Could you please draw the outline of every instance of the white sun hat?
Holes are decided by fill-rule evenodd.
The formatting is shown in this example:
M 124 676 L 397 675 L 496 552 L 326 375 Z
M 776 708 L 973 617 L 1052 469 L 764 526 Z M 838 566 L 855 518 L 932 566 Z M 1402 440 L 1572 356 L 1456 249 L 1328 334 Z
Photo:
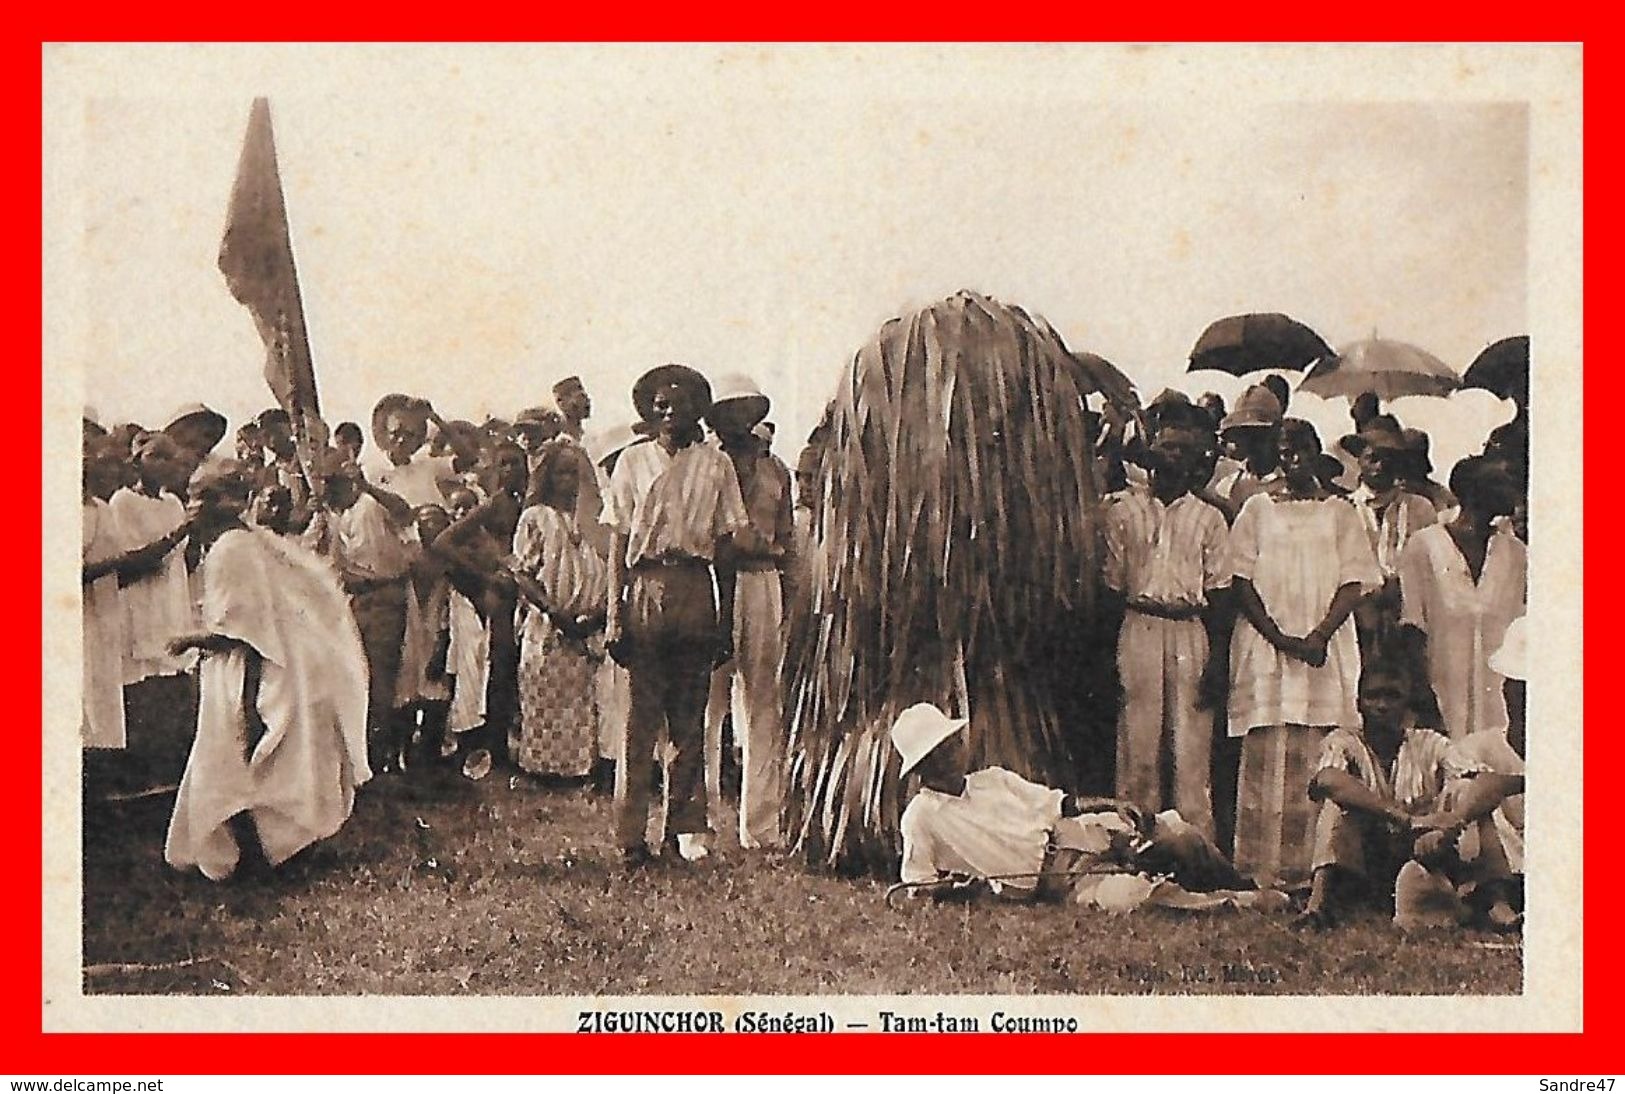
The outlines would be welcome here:
M 908 708 L 898 717 L 891 731 L 891 739 L 902 760 L 900 777 L 905 776 L 937 746 L 963 729 L 968 723 L 968 719 L 951 718 L 931 703 L 919 703 Z

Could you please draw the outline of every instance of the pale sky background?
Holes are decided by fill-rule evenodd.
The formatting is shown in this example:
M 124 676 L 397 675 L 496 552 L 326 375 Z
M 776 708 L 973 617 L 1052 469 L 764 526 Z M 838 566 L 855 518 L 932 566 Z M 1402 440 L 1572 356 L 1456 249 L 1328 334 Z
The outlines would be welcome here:
M 1287 311 L 1338 345 L 1376 333 L 1420 344 L 1460 370 L 1490 341 L 1527 330 L 1528 121 L 1521 103 L 1131 101 L 1099 102 L 1101 74 L 1063 54 L 1018 52 L 909 80 L 877 78 L 873 55 L 806 66 L 807 54 L 639 53 L 630 67 L 618 55 L 556 48 L 485 55 L 490 64 L 422 69 L 358 51 L 352 79 L 332 87 L 234 70 L 203 93 L 154 90 L 155 71 L 137 95 L 103 94 L 86 101 L 82 167 L 86 398 L 104 418 L 158 424 L 181 402 L 203 400 L 236 422 L 270 404 L 255 329 L 214 265 L 251 95 L 269 93 L 325 417 L 364 422 L 378 396 L 398 389 L 430 397 L 447 418 L 511 413 L 545 398 L 554 379 L 579 372 L 595 399 L 594 429 L 631 421 L 629 384 L 645 368 L 669 360 L 754 376 L 774 400 L 781 454 L 791 459 L 856 349 L 890 316 L 969 287 L 1046 316 L 1072 347 L 1108 357 L 1150 394 L 1179 381 L 1191 346 L 1208 321 L 1240 311 Z

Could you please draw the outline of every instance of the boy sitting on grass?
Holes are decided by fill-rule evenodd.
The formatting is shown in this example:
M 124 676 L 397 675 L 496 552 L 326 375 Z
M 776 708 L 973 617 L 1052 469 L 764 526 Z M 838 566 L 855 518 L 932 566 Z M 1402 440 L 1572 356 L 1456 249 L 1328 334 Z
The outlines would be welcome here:
M 1402 927 L 1463 924 L 1477 920 L 1495 930 L 1512 929 L 1521 919 L 1514 909 L 1522 867 L 1523 762 L 1499 734 L 1477 733 L 1454 742 L 1434 730 L 1416 728 L 1411 719 L 1411 676 L 1402 662 L 1378 659 L 1367 663 L 1361 677 L 1358 701 L 1363 728 L 1338 728 L 1326 737 L 1307 793 L 1320 804 L 1315 836 L 1311 897 L 1297 924 L 1314 929 L 1332 926 L 1358 895 L 1394 894 L 1395 922 Z

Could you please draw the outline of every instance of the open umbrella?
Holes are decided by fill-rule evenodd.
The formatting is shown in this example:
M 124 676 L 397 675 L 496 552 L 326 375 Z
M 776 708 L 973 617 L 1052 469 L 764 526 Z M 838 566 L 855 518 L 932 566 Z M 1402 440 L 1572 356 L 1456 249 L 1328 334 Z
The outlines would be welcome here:
M 1530 370 L 1530 338 L 1526 335 L 1506 338 L 1491 344 L 1476 357 L 1463 376 L 1463 387 L 1480 388 L 1505 399 L 1511 399 L 1520 406 L 1527 406 Z
M 1188 372 L 1210 369 L 1238 375 L 1265 369 L 1303 369 L 1312 363 L 1332 356 L 1332 350 L 1320 336 L 1303 324 L 1281 313 L 1253 313 L 1222 318 L 1209 325 L 1191 350 Z
M 1427 351 L 1403 342 L 1375 338 L 1344 346 L 1334 358 L 1320 362 L 1307 373 L 1298 390 L 1326 397 L 1344 396 L 1351 399 L 1370 392 L 1383 400 L 1412 395 L 1445 395 L 1461 386 L 1461 380 L 1453 370 Z

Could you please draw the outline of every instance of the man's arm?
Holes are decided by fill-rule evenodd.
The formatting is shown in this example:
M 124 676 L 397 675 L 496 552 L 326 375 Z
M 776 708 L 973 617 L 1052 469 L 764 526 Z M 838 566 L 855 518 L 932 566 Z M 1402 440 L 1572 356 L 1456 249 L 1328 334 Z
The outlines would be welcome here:
M 1207 601 L 1201 617 L 1208 640 L 1208 657 L 1198 685 L 1198 704 L 1200 709 L 1216 709 L 1224 701 L 1229 679 L 1229 652 L 1234 620 L 1235 602 L 1232 588 L 1216 588 L 1207 591 Z
M 423 404 L 427 420 L 435 425 L 438 437 L 443 438 L 456 457 L 470 463 L 478 462 L 481 454 L 479 446 L 469 435 L 448 429 L 442 416 L 425 400 Z
M 1282 632 L 1265 607 L 1253 583 L 1248 579 L 1238 576 L 1233 580 L 1232 589 L 1235 602 L 1241 613 L 1267 642 L 1289 656 L 1302 660 L 1307 660 L 1308 650 L 1303 640 L 1288 637 Z
M 1331 801 L 1347 810 L 1375 817 L 1399 825 L 1409 825 L 1410 817 L 1398 803 L 1374 791 L 1362 781 L 1345 771 L 1334 768 L 1323 768 L 1314 775 L 1309 786 L 1308 794 L 1315 801 Z
M 414 511 L 411 505 L 402 497 L 378 485 L 363 477 L 361 481 L 361 490 L 371 496 L 382 505 L 393 524 L 397 527 L 404 527 L 411 524 L 414 518 Z
M 113 573 L 118 575 L 121 585 L 129 584 L 158 571 L 167 557 L 189 534 L 191 526 L 189 521 L 184 521 L 178 527 L 153 542 L 97 563 L 86 563 L 82 569 L 82 582 L 90 582 Z
M 1329 642 L 1364 596 L 1363 588 L 1359 582 L 1350 582 L 1339 587 L 1322 621 L 1304 639 L 1310 656 L 1304 659 L 1317 668 L 1325 664 Z

